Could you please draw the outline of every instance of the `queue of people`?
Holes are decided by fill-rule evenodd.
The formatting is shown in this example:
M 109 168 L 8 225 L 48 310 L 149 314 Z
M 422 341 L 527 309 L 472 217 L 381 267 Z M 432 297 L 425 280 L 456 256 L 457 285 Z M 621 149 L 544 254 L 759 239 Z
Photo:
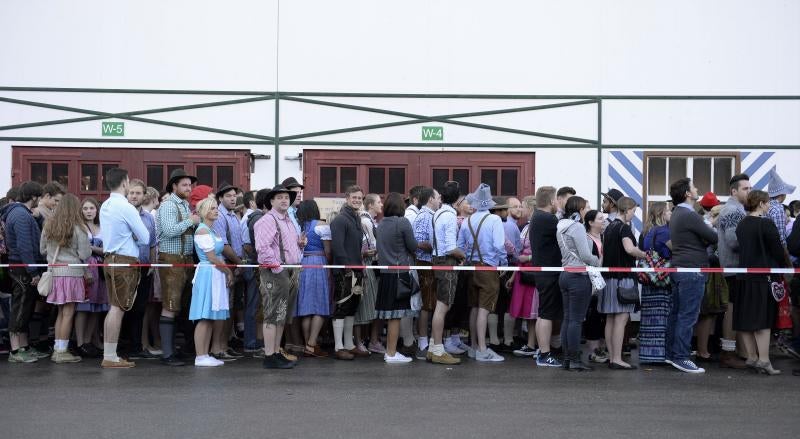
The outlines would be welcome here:
M 667 202 L 650 203 L 643 231 L 634 230 L 636 202 L 615 188 L 604 193 L 600 211 L 571 187 L 542 186 L 525 198 L 492 196 L 492 188 L 483 183 L 472 192 L 451 180 L 438 188 L 415 186 L 409 194 L 369 194 L 356 185 L 346 188 L 343 208 L 323 219 L 316 201 L 302 199 L 303 185 L 291 177 L 273 188 L 247 192 L 225 183 L 215 191 L 181 169 L 173 171 L 162 194 L 116 167 L 104 176 L 111 195 L 102 205 L 90 197 L 82 201 L 55 183 L 26 182 L 10 191 L 1 210 L 4 255 L 13 266 L 7 270 L 9 363 L 32 363 L 47 358 L 61 365 L 99 357 L 103 368 L 132 368 L 136 361 L 157 361 L 166 366 L 218 367 L 245 357 L 261 358 L 264 369 L 292 369 L 305 357 L 348 361 L 380 354 L 389 365 L 419 360 L 455 366 L 469 359 L 485 363 L 502 363 L 507 355 L 534 359 L 536 366 L 586 372 L 603 363 L 611 370 L 637 370 L 630 358 L 631 338 L 638 339 L 638 364 L 668 365 L 687 373 L 703 373 L 708 364 L 779 375 L 770 358 L 771 345 L 800 360 L 798 276 L 691 272 L 645 273 L 594 270 L 599 267 L 784 268 L 800 262 L 800 224 L 782 203 L 795 189 L 772 170 L 767 192 L 752 189 L 747 174 L 734 175 L 724 207 L 712 192 L 701 198 L 691 179 L 679 179 L 670 185 L 671 208 Z M 564 267 L 563 271 L 514 272 L 496 268 L 509 266 Z M 425 266 L 475 266 L 474 270 L 430 270 Z M 711 355 L 712 333 L 720 335 L 719 356 Z M 41 268 L 28 265 L 44 263 L 81 265 Z M 394 268 L 418 265 L 418 271 Z M 787 327 L 785 314 L 795 317 Z

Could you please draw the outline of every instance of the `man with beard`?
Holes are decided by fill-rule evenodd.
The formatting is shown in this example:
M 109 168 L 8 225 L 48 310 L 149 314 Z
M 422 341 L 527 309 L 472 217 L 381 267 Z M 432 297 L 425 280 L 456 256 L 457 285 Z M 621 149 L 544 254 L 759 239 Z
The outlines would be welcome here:
M 354 318 L 361 298 L 363 275 L 363 270 L 357 269 L 333 269 L 334 293 L 335 309 L 332 320 L 336 354 L 336 358 L 342 360 L 352 360 L 356 354 L 363 355 L 356 347 L 353 341 L 353 334 Z M 333 265 L 354 265 L 359 266 L 363 264 L 361 248 L 363 233 L 359 216 L 364 194 L 362 189 L 357 184 L 347 188 L 345 192 L 345 204 L 330 226 L 331 230 L 331 245 Z
M 299 269 L 281 267 L 281 265 L 292 265 L 300 263 L 306 240 L 298 235 L 288 215 L 288 210 L 294 200 L 296 193 L 285 188 L 281 185 L 277 185 L 268 193 L 267 212 L 254 224 L 254 235 L 259 264 L 271 266 L 259 269 L 264 319 L 263 326 L 265 356 L 262 367 L 270 369 L 288 369 L 294 367 L 297 358 L 280 349 L 280 344 L 285 324 L 294 312 L 298 289 Z
M 717 224 L 718 246 L 717 246 L 720 265 L 724 268 L 739 268 L 739 246 L 736 231 L 740 221 L 745 218 L 746 213 L 743 205 L 746 201 L 748 195 L 752 188 L 747 174 L 739 174 L 733 176 L 730 181 L 730 196 L 720 212 Z M 738 294 L 739 286 L 734 273 L 725 273 L 724 276 L 729 289 L 729 300 L 723 322 L 723 336 L 721 340 L 720 367 L 727 367 L 737 369 L 747 368 L 745 362 L 739 358 L 736 352 L 736 336 L 732 327 L 734 302 Z
M 9 203 L 0 210 L 0 217 L 5 227 L 5 243 L 7 247 L 9 263 L 21 265 L 9 269 L 9 274 L 12 280 L 9 322 L 9 331 L 11 347 L 8 361 L 14 363 L 31 363 L 48 356 L 29 347 L 29 324 L 38 296 L 37 285 L 41 277 L 41 268 L 22 265 L 43 263 L 44 259 L 39 250 L 41 229 L 32 212 L 41 198 L 43 191 L 42 187 L 38 182 L 29 181 L 22 184 L 16 197 L 17 202 Z M 39 337 L 34 332 L 30 337 Z
M 130 312 L 126 313 L 123 323 L 131 342 L 129 349 L 129 359 L 153 359 L 157 357 L 144 350 L 141 344 L 145 309 L 149 299 L 152 282 L 153 267 L 140 267 L 140 281 L 137 288 L 137 294 Z M 155 222 L 153 216 L 142 208 L 147 189 L 143 180 L 135 179 L 130 181 L 127 200 L 138 211 L 139 216 L 149 233 L 150 239 L 144 242 L 137 242 L 139 253 L 138 259 L 140 264 L 149 264 L 156 260 L 156 251 L 157 243 L 156 239 Z
M 158 262 L 162 264 L 182 264 L 167 268 L 160 268 L 160 274 L 162 297 L 162 310 L 159 326 L 162 343 L 162 364 L 170 366 L 181 366 L 185 364 L 175 356 L 174 346 L 175 328 L 175 319 L 184 304 L 184 290 L 191 289 L 192 268 L 187 268 L 185 264 L 193 264 L 193 232 L 201 217 L 190 212 L 188 200 L 191 194 L 193 184 L 197 181 L 196 177 L 188 175 L 183 169 L 176 169 L 171 174 L 165 189 L 170 194 L 157 211 L 157 230 L 159 246 L 159 255 Z M 192 332 L 184 334 L 189 344 L 192 337 Z

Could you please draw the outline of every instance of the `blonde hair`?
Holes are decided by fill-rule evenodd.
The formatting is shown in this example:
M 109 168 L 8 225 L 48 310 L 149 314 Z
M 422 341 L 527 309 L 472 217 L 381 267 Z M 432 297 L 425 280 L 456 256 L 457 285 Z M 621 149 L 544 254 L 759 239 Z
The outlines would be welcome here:
M 536 208 L 536 196 L 534 195 L 529 195 L 525 197 L 524 197 L 522 202 L 525 207 L 532 211 Z
M 648 215 L 646 223 L 644 230 L 643 235 L 646 235 L 648 231 L 654 227 L 661 226 L 666 224 L 663 217 L 668 208 L 668 204 L 665 202 L 653 202 L 648 209 Z
M 145 204 L 150 203 L 156 201 L 160 201 L 159 198 L 159 192 L 156 188 L 152 187 L 147 187 L 146 189 L 145 196 L 143 202 Z
M 205 220 L 207 216 L 212 210 L 218 206 L 217 202 L 214 198 L 208 197 L 199 202 L 196 209 L 198 215 Z

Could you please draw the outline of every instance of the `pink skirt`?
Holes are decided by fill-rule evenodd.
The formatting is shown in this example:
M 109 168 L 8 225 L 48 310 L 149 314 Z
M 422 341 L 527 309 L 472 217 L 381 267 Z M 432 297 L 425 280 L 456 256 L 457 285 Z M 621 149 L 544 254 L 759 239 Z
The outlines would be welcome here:
M 68 303 L 81 303 L 86 301 L 86 294 L 83 277 L 65 276 L 53 277 L 52 290 L 46 299 L 47 303 L 58 305 L 62 305 Z
M 530 320 L 538 319 L 538 294 L 535 286 L 527 285 L 520 282 L 520 273 L 515 273 L 511 301 L 508 312 L 512 317 Z

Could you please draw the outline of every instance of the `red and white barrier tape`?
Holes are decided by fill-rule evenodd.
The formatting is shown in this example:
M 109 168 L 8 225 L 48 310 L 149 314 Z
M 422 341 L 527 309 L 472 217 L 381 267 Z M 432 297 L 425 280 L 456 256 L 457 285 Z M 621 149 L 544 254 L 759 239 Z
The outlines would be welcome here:
M 591 271 L 601 272 L 636 273 L 644 272 L 689 273 L 719 273 L 742 274 L 800 274 L 800 268 L 678 268 L 674 267 L 666 268 L 612 267 L 529 267 L 507 266 L 495 267 L 487 266 L 406 266 L 356 265 L 313 265 L 285 264 L 280 267 L 287 268 L 328 269 L 385 270 L 389 269 L 396 270 L 473 271 L 495 271 L 570 272 L 577 273 Z M 23 268 L 34 267 L 38 268 L 55 267 L 145 267 L 162 268 L 181 267 L 188 268 L 197 266 L 197 264 L 61 264 L 15 264 L 0 264 L 0 268 Z M 279 265 L 239 264 L 226 264 L 225 266 L 231 268 L 275 268 Z

